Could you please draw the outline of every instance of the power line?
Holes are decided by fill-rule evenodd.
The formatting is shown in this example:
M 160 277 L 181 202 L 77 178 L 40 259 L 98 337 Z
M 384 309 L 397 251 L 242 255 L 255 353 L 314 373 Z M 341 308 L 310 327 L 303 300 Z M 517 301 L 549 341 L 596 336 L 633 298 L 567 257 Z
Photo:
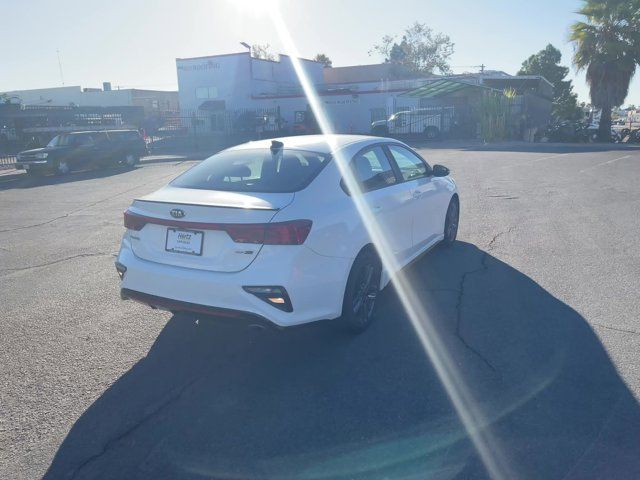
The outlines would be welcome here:
M 64 86 L 65 85 L 63 73 L 62 65 L 60 57 L 59 51 L 58 49 L 56 50 L 58 63 L 62 86 Z

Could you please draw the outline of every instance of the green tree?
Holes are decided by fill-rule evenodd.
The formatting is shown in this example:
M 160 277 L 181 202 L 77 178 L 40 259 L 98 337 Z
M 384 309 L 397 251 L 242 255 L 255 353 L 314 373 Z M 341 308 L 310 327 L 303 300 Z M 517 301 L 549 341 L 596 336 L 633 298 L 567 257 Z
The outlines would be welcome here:
M 322 53 L 318 53 L 314 58 L 314 61 L 322 63 L 326 67 L 332 67 L 332 62 L 330 58 L 326 55 Z
M 416 73 L 428 75 L 436 73 L 451 74 L 449 59 L 454 51 L 454 45 L 449 36 L 439 33 L 434 33 L 432 29 L 425 24 L 417 22 L 405 30 L 399 42 L 397 36 L 384 35 L 379 44 L 373 46 L 370 54 L 374 52 L 383 56 L 386 62 L 401 65 Z
M 255 58 L 267 60 L 271 60 L 271 61 L 275 60 L 275 56 L 270 50 L 270 45 L 268 44 L 260 45 L 262 44 L 252 44 L 251 47 L 251 56 Z
M 544 49 L 533 55 L 523 62 L 518 75 L 535 75 L 542 76 L 551 82 L 554 86 L 554 90 L 552 114 L 555 118 L 573 120 L 579 117 L 579 113 L 577 102 L 577 94 L 573 93 L 573 88 L 571 80 L 564 80 L 569 73 L 569 68 L 564 66 L 560 65 L 562 54 L 557 48 L 550 44 Z
M 590 89 L 591 102 L 597 108 L 601 109 L 598 138 L 602 141 L 609 141 L 611 124 L 611 108 L 622 104 L 627 96 L 630 83 L 640 59 L 640 0 L 584 0 L 584 4 L 578 13 L 584 16 L 584 20 L 572 24 L 570 40 L 574 43 L 574 65 L 581 71 L 586 71 L 586 79 Z

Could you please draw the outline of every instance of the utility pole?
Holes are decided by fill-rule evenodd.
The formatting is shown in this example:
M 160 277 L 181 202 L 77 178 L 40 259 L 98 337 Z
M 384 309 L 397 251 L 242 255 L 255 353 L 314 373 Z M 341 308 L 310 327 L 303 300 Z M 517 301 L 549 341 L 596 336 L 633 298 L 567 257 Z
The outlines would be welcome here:
M 59 51 L 58 49 L 56 50 L 58 63 L 59 67 L 59 71 L 61 79 L 62 86 L 64 86 L 65 85 L 64 80 L 62 65 L 60 57 Z

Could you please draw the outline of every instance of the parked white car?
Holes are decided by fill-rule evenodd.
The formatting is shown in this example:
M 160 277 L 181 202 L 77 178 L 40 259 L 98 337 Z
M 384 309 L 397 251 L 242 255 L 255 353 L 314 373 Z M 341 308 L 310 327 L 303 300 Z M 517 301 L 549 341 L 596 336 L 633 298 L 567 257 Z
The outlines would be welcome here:
M 393 139 L 350 135 L 335 135 L 328 144 L 323 134 L 250 142 L 222 151 L 185 172 L 160 190 L 134 201 L 124 214 L 125 231 L 116 265 L 121 278 L 121 298 L 136 300 L 157 308 L 234 317 L 251 317 L 285 327 L 320 320 L 338 318 L 355 331 L 363 330 L 371 321 L 377 294 L 388 283 L 390 274 L 384 270 L 351 195 L 361 195 L 386 237 L 400 268 L 439 242 L 452 243 L 457 236 L 459 201 L 456 186 L 445 166 L 431 166 L 407 145 Z M 361 192 L 348 192 L 337 164 L 336 155 L 348 160 Z
M 448 121 L 444 120 L 445 116 L 448 119 L 453 115 L 454 107 L 442 107 L 440 108 L 430 108 L 402 111 L 392 114 L 388 119 L 375 121 L 371 125 L 371 133 L 378 136 L 397 135 L 420 135 L 429 140 L 437 139 L 444 132 L 448 131 Z

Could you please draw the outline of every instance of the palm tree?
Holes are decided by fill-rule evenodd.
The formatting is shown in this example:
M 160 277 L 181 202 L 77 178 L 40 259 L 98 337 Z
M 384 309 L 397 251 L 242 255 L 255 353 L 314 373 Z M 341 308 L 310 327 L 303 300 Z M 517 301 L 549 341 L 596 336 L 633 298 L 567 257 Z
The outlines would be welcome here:
M 586 78 L 589 85 L 592 105 L 601 110 L 598 136 L 601 141 L 610 141 L 611 119 L 611 108 L 622 104 L 627 96 L 630 83 L 640 59 L 640 0 L 585 0 L 585 5 L 577 12 L 586 17 L 585 21 L 580 21 L 572 24 L 570 40 L 574 43 L 574 63 L 578 70 L 586 70 Z

